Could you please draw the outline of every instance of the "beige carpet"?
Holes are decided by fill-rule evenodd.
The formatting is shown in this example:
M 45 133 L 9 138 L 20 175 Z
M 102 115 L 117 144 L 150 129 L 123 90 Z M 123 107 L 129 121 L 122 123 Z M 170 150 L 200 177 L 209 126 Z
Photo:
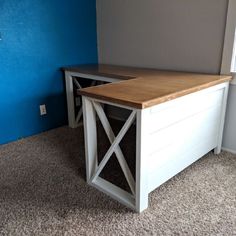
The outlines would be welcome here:
M 73 130 L 66 127 L 62 127 L 39 135 L 6 145 L 0 146 L 0 235 L 236 235 L 236 156 L 225 152 L 218 156 L 209 154 L 150 194 L 149 208 L 141 214 L 136 214 L 85 183 L 83 136 L 81 127 Z M 104 175 L 112 178 L 118 174 L 117 167 L 111 163 L 113 170 L 107 170 Z M 132 153 L 133 142 L 128 137 L 124 143 L 127 152 Z M 100 136 L 100 147 L 104 148 L 105 139 Z M 122 181 L 117 180 L 121 186 Z M 132 161 L 128 161 L 132 167 Z

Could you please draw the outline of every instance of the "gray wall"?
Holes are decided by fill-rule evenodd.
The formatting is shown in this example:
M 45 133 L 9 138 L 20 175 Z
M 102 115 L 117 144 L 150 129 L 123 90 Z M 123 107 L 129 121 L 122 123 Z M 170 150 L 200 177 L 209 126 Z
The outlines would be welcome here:
M 228 103 L 227 108 L 224 133 L 223 143 L 223 147 L 227 149 L 236 153 L 236 85 L 231 85 L 229 91 Z
M 98 40 L 99 62 L 102 63 L 147 67 L 174 70 L 212 73 L 220 73 L 227 10 L 228 0 L 97 0 L 97 18 Z M 236 151 L 236 127 L 235 129 L 236 115 L 235 105 L 236 97 L 236 86 L 230 86 L 229 98 L 224 136 L 223 147 Z M 111 110 L 112 115 L 117 116 L 121 116 L 120 111 L 115 110 Z
M 203 72 L 210 73 L 219 73 L 220 69 L 227 7 L 228 0 L 97 0 L 98 47 L 99 51 L 99 59 L 100 63 L 114 64 L 136 66 L 175 70 Z

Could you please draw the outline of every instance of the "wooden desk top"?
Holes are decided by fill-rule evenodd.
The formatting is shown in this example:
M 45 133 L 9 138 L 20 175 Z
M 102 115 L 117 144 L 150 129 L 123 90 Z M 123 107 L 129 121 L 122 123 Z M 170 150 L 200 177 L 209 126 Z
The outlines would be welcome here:
M 113 66 L 109 65 L 99 64 L 89 64 L 85 65 L 75 66 L 68 67 L 64 67 L 61 69 L 67 72 L 77 73 L 89 75 L 93 75 L 111 78 L 116 78 L 120 80 L 125 80 L 133 78 L 135 78 L 134 73 L 130 74 L 130 68 L 128 67 Z M 132 68 L 132 72 L 134 72 L 134 70 L 138 70 L 136 68 Z
M 107 76 L 107 77 L 114 76 L 124 77 L 124 81 L 117 82 L 98 86 L 85 88 L 78 91 L 79 94 L 86 96 L 135 108 L 142 109 L 156 105 L 194 92 L 231 80 L 233 76 L 199 74 L 178 72 L 160 71 L 152 69 L 148 69 L 125 67 L 105 65 L 90 65 L 86 66 L 69 68 L 64 68 L 64 70 L 72 71 L 89 74 Z

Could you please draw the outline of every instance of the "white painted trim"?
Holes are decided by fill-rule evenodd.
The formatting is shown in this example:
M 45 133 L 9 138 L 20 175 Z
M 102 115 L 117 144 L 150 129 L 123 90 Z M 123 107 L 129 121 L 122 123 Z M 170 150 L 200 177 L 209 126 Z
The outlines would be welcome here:
M 234 74 L 236 71 L 236 30 L 235 28 L 234 43 L 232 56 L 231 69 L 231 70 Z
M 136 110 L 133 110 L 131 114 L 120 131 L 116 137 L 115 137 L 114 133 L 104 112 L 103 113 L 102 105 L 93 101 L 94 100 L 82 96 L 84 117 L 85 148 L 86 162 L 86 172 L 88 185 L 89 184 L 93 186 L 129 207 L 136 210 L 134 195 L 136 194 L 135 185 L 135 181 L 130 170 L 128 165 L 119 146 L 121 140 L 133 122 L 136 118 Z M 118 160 L 133 194 L 133 195 L 125 191 L 111 183 L 99 177 L 100 172 L 106 164 L 108 160 L 113 152 L 115 152 Z M 111 145 L 102 160 L 98 167 L 97 156 L 97 149 L 96 116 L 96 112 L 102 124 L 107 135 Z
M 95 181 L 90 183 L 90 185 L 101 191 L 109 196 L 114 199 L 118 201 L 128 207 L 134 210 L 135 210 L 135 200 L 133 196 L 133 195 L 113 184 L 100 177 L 98 177 Z
M 148 109 L 138 110 L 137 112 L 136 133 L 136 189 L 135 204 L 136 210 L 137 212 L 141 212 L 147 208 L 148 208 L 148 193 L 149 195 L 148 188 L 148 144 L 150 140 L 148 138 L 147 128 L 148 122 L 148 118 L 150 114 L 150 108 Z
M 119 144 L 115 150 L 115 153 L 128 183 L 133 194 L 135 193 L 135 182 L 131 172 L 125 158 Z M 101 104 L 94 102 L 93 101 L 93 105 L 101 122 L 104 129 L 111 144 L 113 144 L 116 138 L 108 120 L 102 108 Z M 136 114 L 136 111 L 135 112 Z
M 91 178 L 96 169 L 98 165 L 97 150 L 97 131 L 96 118 L 96 114 L 93 105 L 91 101 L 85 97 L 82 97 L 83 106 L 84 120 L 84 134 L 85 146 L 86 166 L 86 178 L 88 183 L 90 183 Z
M 114 106 L 122 108 L 133 111 L 134 110 L 139 110 L 132 107 L 124 105 L 119 104 L 112 102 L 107 101 L 100 99 L 92 98 L 93 101 L 95 102 L 102 103 L 102 104 Z M 91 99 L 90 97 L 83 96 L 89 99 Z
M 78 127 L 77 126 L 75 118 L 74 99 L 74 92 L 73 83 L 73 79 L 70 73 L 66 72 L 65 73 L 65 77 L 66 89 L 67 101 L 68 119 L 69 127 L 74 128 Z
M 133 111 L 122 128 L 117 136 L 113 138 L 113 134 L 111 138 L 110 136 L 111 145 L 96 170 L 91 178 L 91 181 L 94 182 L 99 175 L 114 152 L 118 153 L 118 159 L 120 164 L 121 162 L 121 167 L 125 175 L 125 177 L 129 177 L 128 178 L 127 180 L 133 193 L 135 192 L 134 185 L 134 180 L 127 164 L 125 159 L 122 154 L 122 159 L 121 156 L 119 152 L 116 151 L 121 149 L 120 148 L 118 149 L 119 144 L 122 139 L 133 122 L 136 117 L 136 111 Z M 98 111 L 103 108 L 97 104 L 97 111 Z M 108 122 L 107 118 L 105 118 L 105 120 L 100 122 L 102 122 L 103 125 L 105 123 L 103 122 Z M 105 133 L 109 133 L 114 131 L 110 130 L 106 130 L 109 131 Z M 109 124 L 105 124 L 105 126 L 104 128 L 108 126 Z M 103 118 L 101 115 L 99 118 Z
M 214 150 L 215 155 L 216 154 L 219 154 L 221 152 L 222 146 L 223 132 L 224 128 L 225 118 L 227 102 L 228 95 L 229 83 L 227 83 L 225 88 L 224 91 L 223 99 L 222 104 L 222 109 L 220 123 L 218 138 L 217 146 Z
M 236 150 L 229 149 L 224 147 L 222 147 L 222 150 L 228 152 L 233 153 L 231 154 L 236 154 Z
M 236 1 L 234 0 L 229 0 L 227 16 L 225 34 L 224 45 L 223 50 L 222 61 L 221 70 L 221 74 L 230 74 L 231 70 L 232 57 L 233 55 L 234 40 L 236 25 Z

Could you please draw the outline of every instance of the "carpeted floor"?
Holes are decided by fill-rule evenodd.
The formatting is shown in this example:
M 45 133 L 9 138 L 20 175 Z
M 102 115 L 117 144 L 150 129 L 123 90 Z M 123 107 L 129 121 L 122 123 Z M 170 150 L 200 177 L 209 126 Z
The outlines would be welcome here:
M 225 152 L 217 156 L 210 153 L 150 194 L 149 208 L 141 214 L 136 214 L 100 192 L 86 184 L 82 127 L 75 130 L 63 127 L 39 135 L 6 145 L 0 146 L 0 235 L 236 235 L 236 156 Z M 108 170 L 107 175 L 113 175 L 113 171 Z M 101 143 L 104 139 L 100 138 Z

